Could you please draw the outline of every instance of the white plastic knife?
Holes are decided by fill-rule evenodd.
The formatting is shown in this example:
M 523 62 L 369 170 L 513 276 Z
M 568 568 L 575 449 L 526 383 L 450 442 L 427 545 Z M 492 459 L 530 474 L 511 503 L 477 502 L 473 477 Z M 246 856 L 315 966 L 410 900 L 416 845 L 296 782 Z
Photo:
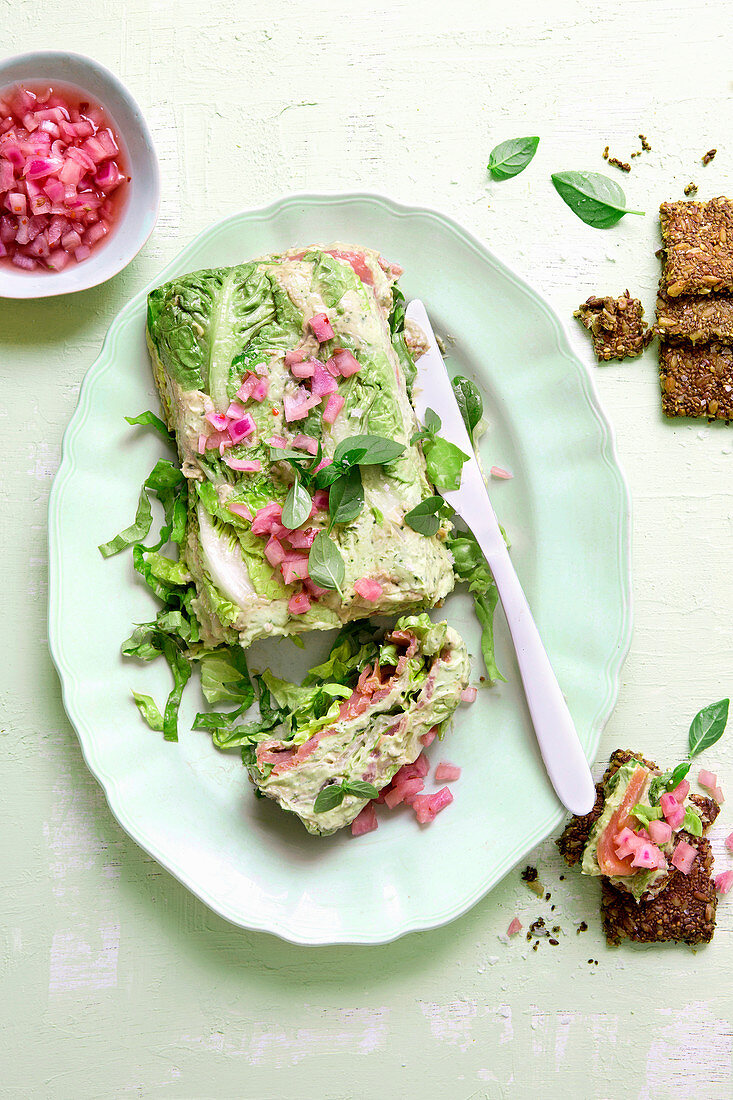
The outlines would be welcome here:
M 529 709 L 547 774 L 561 802 L 574 814 L 587 814 L 595 803 L 595 790 L 591 773 L 566 702 L 553 670 L 505 544 L 448 375 L 423 303 L 414 299 L 407 307 L 406 316 L 420 327 L 427 338 L 429 350 L 418 358 L 413 400 L 419 421 L 423 425 L 427 409 L 433 409 L 442 420 L 441 436 L 453 443 L 471 458 L 463 465 L 460 489 L 440 493 L 471 529 L 485 556 L 494 577 L 512 638 Z

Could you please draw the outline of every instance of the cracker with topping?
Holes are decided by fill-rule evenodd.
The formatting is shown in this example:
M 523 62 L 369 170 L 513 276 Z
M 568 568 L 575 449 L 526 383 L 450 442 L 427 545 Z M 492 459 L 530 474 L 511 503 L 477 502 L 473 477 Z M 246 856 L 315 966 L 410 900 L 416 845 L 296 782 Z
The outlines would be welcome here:
M 617 298 L 591 296 L 573 313 L 591 334 L 595 355 L 600 362 L 616 359 L 620 360 L 640 355 L 651 339 L 652 334 L 643 319 L 644 311 L 639 299 L 631 298 L 628 289 Z
M 733 203 L 727 197 L 718 197 L 705 202 L 686 201 L 666 202 L 660 205 L 660 223 L 666 258 L 662 280 L 662 286 L 668 296 L 674 298 L 684 295 L 706 295 L 712 293 L 733 291 Z
M 695 345 L 661 341 L 659 352 L 659 365 L 663 412 L 669 417 L 701 417 L 728 421 L 733 419 L 733 347 L 717 342 Z
M 697 857 L 688 875 L 673 868 L 664 892 L 640 905 L 627 893 L 618 890 L 607 880 L 602 880 L 601 914 L 604 932 L 609 945 L 619 945 L 624 938 L 639 943 L 656 943 L 670 941 L 682 942 L 693 945 L 710 942 L 715 931 L 717 896 L 713 876 L 713 858 L 709 841 L 703 837 L 695 837 L 681 831 L 680 837 L 697 849 Z

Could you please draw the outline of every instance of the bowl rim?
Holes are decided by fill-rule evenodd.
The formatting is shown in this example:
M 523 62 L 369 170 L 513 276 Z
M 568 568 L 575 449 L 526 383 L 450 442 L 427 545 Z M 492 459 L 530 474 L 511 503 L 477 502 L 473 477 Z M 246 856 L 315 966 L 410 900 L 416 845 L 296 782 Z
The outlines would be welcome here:
M 95 73 L 127 106 L 140 133 L 151 176 L 153 202 L 146 205 L 146 217 L 136 219 L 134 224 L 140 228 L 120 263 L 98 269 L 72 287 L 64 284 L 64 276 L 68 271 L 42 273 L 31 282 L 27 273 L 18 273 L 17 279 L 11 269 L 3 268 L 3 274 L 8 271 L 11 285 L 6 287 L 0 285 L 0 299 L 13 300 L 30 300 L 62 296 L 90 289 L 109 281 L 128 266 L 148 241 L 158 221 L 161 198 L 160 168 L 156 147 L 146 120 L 135 98 L 119 77 L 102 63 L 86 55 L 67 50 L 36 50 L 0 58 L 0 89 L 25 79 L 21 77 L 4 78 L 7 70 L 16 66 L 42 64 L 46 62 L 76 62 L 79 67 Z M 130 206 L 121 218 L 120 225 L 127 219 L 137 218 Z M 67 78 L 67 84 L 83 88 L 78 79 Z M 49 283 L 48 288 L 38 286 L 36 282 L 39 278 Z M 79 267 L 73 267 L 67 270 L 77 274 Z M 125 142 L 129 144 L 127 133 L 122 133 Z M 104 97 L 100 97 L 105 108 L 107 104 Z M 37 79 L 44 79 L 42 72 Z

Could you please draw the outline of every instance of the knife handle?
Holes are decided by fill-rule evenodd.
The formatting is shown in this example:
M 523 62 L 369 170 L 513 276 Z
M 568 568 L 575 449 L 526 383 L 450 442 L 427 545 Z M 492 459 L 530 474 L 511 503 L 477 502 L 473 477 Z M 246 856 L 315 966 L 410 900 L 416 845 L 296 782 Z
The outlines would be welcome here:
M 487 538 L 485 548 L 479 533 L 474 526 L 474 532 L 491 568 L 513 641 L 528 706 L 547 773 L 561 802 L 574 814 L 588 814 L 593 807 L 596 795 L 594 783 L 567 704 L 552 667 L 520 582 L 505 545 L 497 547 L 493 539 Z

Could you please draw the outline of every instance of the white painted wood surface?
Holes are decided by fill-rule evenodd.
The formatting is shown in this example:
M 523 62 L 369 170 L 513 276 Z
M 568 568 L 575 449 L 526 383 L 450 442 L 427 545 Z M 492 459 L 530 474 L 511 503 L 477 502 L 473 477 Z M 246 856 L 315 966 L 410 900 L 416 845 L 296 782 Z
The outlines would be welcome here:
M 663 422 L 654 357 L 597 369 L 570 311 L 590 293 L 633 290 L 651 311 L 658 277 L 656 206 L 695 179 L 701 198 L 733 191 L 730 45 L 733 15 L 725 2 L 691 5 L 669 0 L 606 3 L 397 0 L 381 6 L 361 0 L 254 0 L 205 6 L 190 1 L 132 0 L 123 7 L 95 0 L 0 0 L 2 52 L 60 46 L 93 54 L 120 74 L 143 106 L 159 148 L 164 190 L 160 223 L 148 247 L 122 276 L 99 290 L 57 302 L 0 303 L 0 414 L 6 453 L 0 471 L 6 626 L 0 697 L 4 775 L 0 952 L 4 1056 L 0 1091 L 10 1097 L 90 1098 L 115 1096 L 330 1100 L 379 1094 L 437 1098 L 719 1098 L 731 1096 L 731 899 L 722 902 L 714 945 L 695 954 L 682 947 L 606 950 L 600 937 L 595 884 L 563 871 L 549 841 L 535 857 L 552 900 L 541 904 L 514 875 L 453 926 L 381 948 L 303 950 L 226 926 L 159 869 L 118 829 L 84 764 L 64 712 L 45 644 L 46 501 L 81 378 L 94 360 L 108 324 L 125 301 L 210 220 L 295 190 L 365 189 L 436 207 L 461 220 L 552 301 L 595 380 L 633 493 L 636 627 L 617 708 L 601 742 L 604 755 L 623 744 L 673 764 L 684 749 L 688 721 L 699 707 L 730 692 L 733 678 L 733 426 Z M 571 168 L 603 169 L 602 148 L 626 158 L 645 132 L 653 146 L 621 180 L 631 204 L 648 212 L 604 233 L 581 224 L 552 192 L 549 172 Z M 526 132 L 543 139 L 531 169 L 513 181 L 490 183 L 484 167 L 494 143 Z M 542 914 L 563 926 L 558 948 L 498 940 L 515 912 L 525 924 Z M 732 788 L 731 734 L 705 761 Z M 719 868 L 733 865 L 721 846 L 731 818 L 713 833 Z M 699 158 L 712 145 L 720 152 L 706 169 Z M 577 936 L 574 923 L 586 918 L 591 931 Z

